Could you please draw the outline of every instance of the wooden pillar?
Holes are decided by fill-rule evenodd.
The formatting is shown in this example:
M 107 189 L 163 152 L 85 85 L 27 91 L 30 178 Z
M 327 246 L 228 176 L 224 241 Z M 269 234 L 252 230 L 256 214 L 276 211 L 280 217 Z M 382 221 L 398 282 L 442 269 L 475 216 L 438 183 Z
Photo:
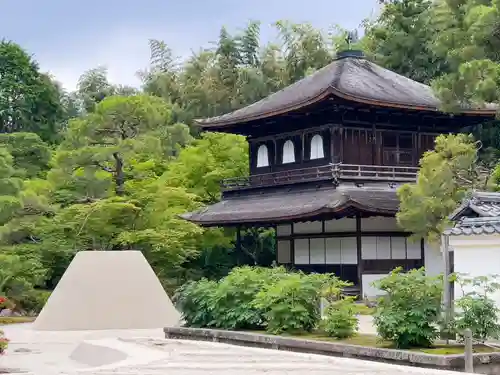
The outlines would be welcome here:
M 304 162 L 306 156 L 305 153 L 305 137 L 306 134 L 303 130 L 300 134 L 301 142 L 301 156 L 300 163 Z
M 252 158 L 254 147 L 254 143 L 252 142 L 248 142 L 248 157 L 249 175 L 251 175 L 254 171 L 254 167 L 252 162 Z M 257 163 L 256 164 L 257 166 Z
M 339 131 L 340 148 L 339 157 L 339 162 L 342 163 L 348 163 L 350 162 L 346 160 L 344 156 L 344 140 L 347 136 L 347 130 L 344 130 L 342 126 Z
M 333 127 L 331 126 L 328 128 L 329 132 L 329 147 L 330 159 L 330 163 L 335 163 L 334 148 L 335 137 L 335 133 Z
M 418 139 L 418 132 L 413 132 L 411 133 L 412 135 L 412 165 L 418 165 L 419 159 Z
M 278 163 L 278 155 L 279 149 L 278 151 L 276 139 L 274 139 L 272 140 L 274 147 L 274 155 L 273 160 L 274 158 L 271 168 L 271 170 L 272 172 L 277 165 Z
M 274 233 L 274 238 L 275 256 L 275 262 L 276 266 L 279 266 L 278 257 L 278 239 L 277 230 L 278 226 L 277 225 L 273 225 Z
M 421 262 L 425 268 L 425 242 L 423 238 L 420 240 L 421 252 Z
M 237 254 L 241 254 L 242 247 L 241 246 L 241 226 L 237 226 L 236 237 L 236 251 L 239 253 Z M 238 266 L 239 264 L 239 256 L 237 257 L 238 261 Z
M 375 124 L 372 124 L 371 142 L 372 148 L 372 165 L 379 165 L 378 161 L 377 138 L 376 128 Z
M 361 217 L 359 213 L 356 216 L 356 239 L 357 249 L 358 275 L 358 279 L 360 294 L 359 298 L 362 299 L 364 298 L 363 292 L 362 281 L 363 268 L 362 255 L 362 240 L 361 233 L 362 235 L 361 228 Z

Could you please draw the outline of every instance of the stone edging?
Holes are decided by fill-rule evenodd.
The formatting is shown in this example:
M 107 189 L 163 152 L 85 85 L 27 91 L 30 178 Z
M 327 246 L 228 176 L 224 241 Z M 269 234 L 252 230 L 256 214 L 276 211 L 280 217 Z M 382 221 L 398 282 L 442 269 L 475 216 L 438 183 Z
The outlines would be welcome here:
M 323 341 L 310 340 L 246 332 L 180 327 L 166 327 L 164 331 L 166 339 L 185 339 L 226 343 L 237 345 L 284 350 L 306 353 L 355 358 L 404 365 L 450 370 L 464 371 L 464 355 L 437 355 L 393 349 L 374 348 L 355 345 Z M 474 355 L 474 366 L 500 366 L 500 353 L 478 353 Z

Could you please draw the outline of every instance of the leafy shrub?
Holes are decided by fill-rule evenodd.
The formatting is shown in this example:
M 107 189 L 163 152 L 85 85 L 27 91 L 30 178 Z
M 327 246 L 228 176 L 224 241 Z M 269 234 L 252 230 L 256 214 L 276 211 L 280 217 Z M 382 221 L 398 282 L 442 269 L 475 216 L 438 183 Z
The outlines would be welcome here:
M 379 299 L 377 309 L 374 315 L 374 322 L 382 339 L 392 341 L 398 348 L 421 347 L 429 347 L 438 336 L 437 325 L 440 319 L 441 307 L 442 281 L 440 277 L 426 276 L 423 268 L 403 273 L 401 268 L 397 268 L 386 277 L 375 282 L 374 286 L 387 293 Z
M 498 323 L 498 314 L 500 311 L 496 306 L 495 302 L 489 297 L 490 294 L 496 292 L 500 287 L 496 281 L 496 277 L 490 277 L 484 276 L 472 278 L 462 275 L 458 275 L 456 279 L 457 284 L 461 287 L 464 296 L 456 301 L 457 313 L 455 317 L 455 327 L 460 338 L 463 338 L 462 331 L 468 328 L 471 329 L 473 338 L 479 341 L 483 342 L 489 339 L 497 339 L 500 335 L 500 326 Z
M 269 332 L 276 333 L 287 331 L 309 331 L 316 327 L 320 317 L 319 306 L 319 299 L 321 295 L 328 296 L 340 293 L 341 285 L 347 285 L 332 275 L 322 274 L 316 274 L 306 275 L 302 273 L 289 272 L 283 267 L 264 268 L 244 266 L 232 270 L 229 275 L 217 282 L 204 279 L 194 282 L 190 282 L 179 288 L 176 294 L 177 306 L 183 313 L 186 325 L 194 327 L 213 327 L 227 329 L 257 329 L 266 327 Z
M 16 310 L 21 310 L 25 312 L 29 315 L 37 315 L 42 309 L 45 305 L 47 301 L 50 296 L 51 292 L 46 290 L 34 289 L 27 291 L 20 296 L 18 301 L 16 301 Z
M 330 275 L 306 275 L 302 273 L 289 273 L 287 276 L 280 278 L 275 282 L 266 284 L 257 294 L 254 301 L 256 307 L 264 312 L 266 330 L 271 333 L 276 334 L 284 332 L 289 332 L 312 331 L 316 326 L 320 319 L 320 314 L 319 301 L 322 291 L 327 285 Z
M 2 311 L 4 309 L 12 309 L 16 306 L 15 305 L 11 300 L 6 297 L 0 296 L 0 311 Z
M 8 346 L 9 340 L 4 336 L 4 332 L 1 330 L 0 331 L 0 355 L 4 354 L 4 353 Z
M 256 329 L 263 326 L 264 318 L 264 311 L 254 304 L 254 299 L 257 294 L 264 286 L 274 282 L 288 275 L 283 267 L 271 268 L 251 267 L 245 266 L 234 269 L 224 278 L 218 283 L 217 288 L 214 294 L 214 310 L 215 324 L 217 328 L 230 329 Z
M 188 282 L 179 288 L 176 295 L 177 306 L 182 312 L 183 318 L 187 326 L 194 327 L 211 327 L 215 326 L 214 307 L 214 293 L 216 292 L 217 284 L 216 282 L 205 279 L 200 279 L 202 280 Z
M 323 331 L 329 336 L 341 339 L 351 337 L 358 331 L 358 319 L 355 314 L 356 314 L 355 304 L 354 303 L 355 297 L 342 297 L 336 301 L 330 303 L 326 309 L 325 317 L 322 322 L 321 326 Z

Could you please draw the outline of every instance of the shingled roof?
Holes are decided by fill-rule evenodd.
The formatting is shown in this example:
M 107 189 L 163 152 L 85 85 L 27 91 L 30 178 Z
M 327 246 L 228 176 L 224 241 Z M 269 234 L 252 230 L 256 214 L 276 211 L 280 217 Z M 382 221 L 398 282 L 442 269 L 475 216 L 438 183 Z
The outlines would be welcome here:
M 391 188 L 386 185 L 377 186 L 357 187 L 353 185 L 343 186 L 336 187 L 305 190 L 290 192 L 283 190 L 277 190 L 273 192 L 229 198 L 200 210 L 180 216 L 189 221 L 206 226 L 241 224 L 267 223 L 271 224 L 281 222 L 295 220 L 305 220 L 323 214 L 330 214 L 340 217 L 362 211 L 366 215 L 393 216 L 398 211 L 399 203 L 395 188 Z
M 462 217 L 500 217 L 500 193 L 490 192 L 474 192 L 471 197 L 465 200 L 450 216 L 450 220 L 455 221 Z
M 452 228 L 444 232 L 449 235 L 483 235 L 500 234 L 500 217 L 481 217 L 477 218 L 464 218 L 460 221 Z
M 381 67 L 365 59 L 361 55 L 345 53 L 343 57 L 337 59 L 325 67 L 287 87 L 251 105 L 223 115 L 196 121 L 204 128 L 226 126 L 264 118 L 296 110 L 319 101 L 329 96 L 335 96 L 352 101 L 387 107 L 432 111 L 440 111 L 440 102 L 434 95 L 431 87 L 412 80 L 387 69 Z M 463 106 L 462 113 L 489 116 L 496 114 L 496 107 L 490 104 L 483 107 Z
M 474 192 L 471 196 L 462 203 L 450 216 L 450 220 L 455 221 L 454 227 L 445 231 L 445 234 L 452 235 L 461 235 L 500 234 L 500 193 L 490 192 Z

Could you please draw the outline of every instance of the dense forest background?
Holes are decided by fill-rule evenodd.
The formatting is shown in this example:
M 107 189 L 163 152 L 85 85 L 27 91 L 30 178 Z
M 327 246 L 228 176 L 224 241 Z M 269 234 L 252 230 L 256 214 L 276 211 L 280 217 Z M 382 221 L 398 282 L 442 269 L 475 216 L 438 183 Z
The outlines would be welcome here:
M 216 202 L 220 197 L 218 180 L 247 174 L 248 164 L 246 141 L 238 136 L 211 133 L 201 134 L 192 120 L 225 113 L 256 101 L 314 72 L 332 61 L 337 51 L 347 48 L 347 31 L 337 27 L 327 30 L 317 30 L 311 25 L 280 21 L 275 24 L 280 38 L 274 42 L 261 44 L 258 21 L 252 21 L 235 34 L 222 27 L 215 47 L 203 48 L 185 60 L 178 60 L 166 41 L 150 40 L 151 64 L 138 73 L 143 85 L 139 88 L 110 84 L 104 68 L 98 67 L 82 74 L 75 92 L 66 92 L 55 79 L 40 71 L 34 58 L 20 46 L 10 41 L 0 42 L 0 291 L 29 305 L 36 290 L 53 288 L 77 250 L 142 250 L 166 286 L 171 290 L 189 279 L 221 277 L 237 264 L 271 264 L 274 258 L 273 232 L 264 228 L 244 231 L 242 252 L 235 252 L 231 230 L 205 229 L 180 219 L 176 215 Z M 410 78 L 432 86 L 443 102 L 443 109 L 453 111 L 459 101 L 482 102 L 500 102 L 500 0 L 386 0 L 379 17 L 363 22 L 364 35 L 351 48 L 362 49 L 370 60 Z M 498 126 L 493 122 L 472 130 L 493 155 L 500 147 Z

